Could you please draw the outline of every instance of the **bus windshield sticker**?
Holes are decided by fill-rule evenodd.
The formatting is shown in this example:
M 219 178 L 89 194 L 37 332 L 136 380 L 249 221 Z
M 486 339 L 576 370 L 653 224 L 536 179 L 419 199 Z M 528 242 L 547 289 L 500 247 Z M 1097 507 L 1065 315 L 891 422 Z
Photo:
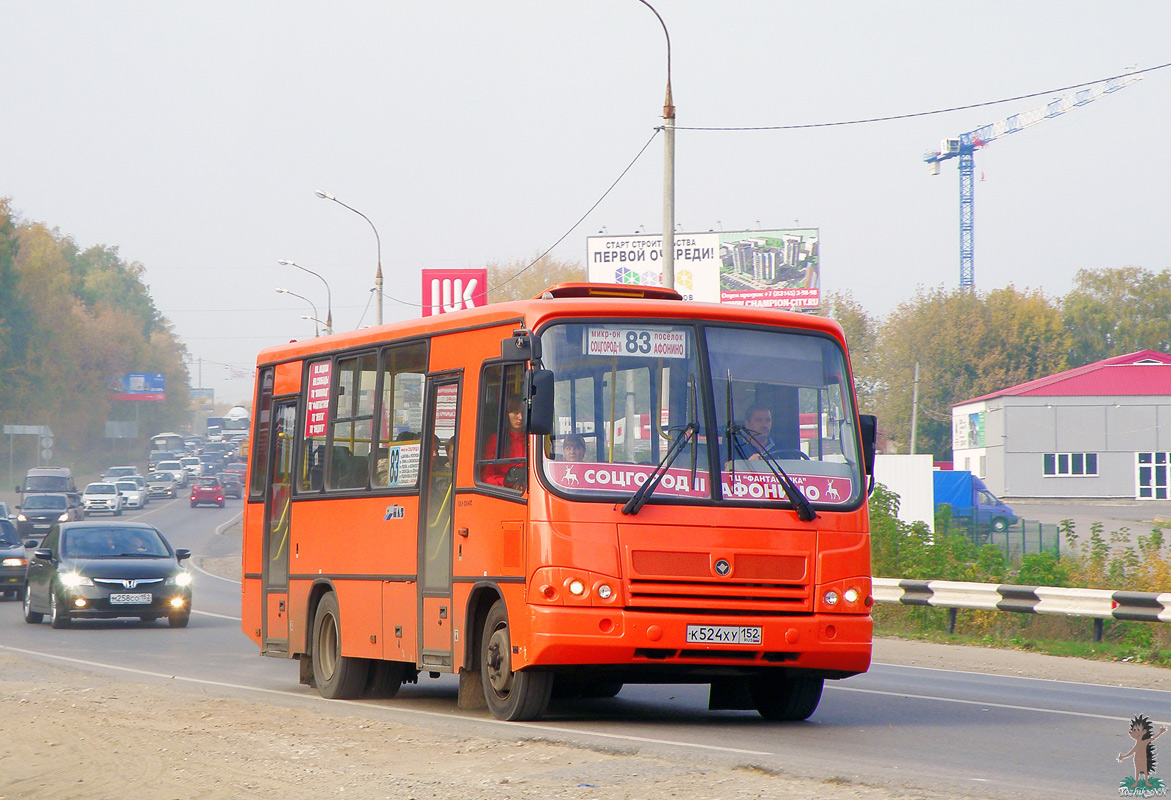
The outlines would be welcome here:
M 684 359 L 688 358 L 688 333 L 684 330 L 672 330 L 661 328 L 635 328 L 604 326 L 590 326 L 583 343 L 585 355 L 618 357 L 619 356 L 653 358 L 673 358 Z
M 654 473 L 655 467 L 648 465 L 624 464 L 546 462 L 547 474 L 551 481 L 561 489 L 589 491 L 634 492 Z M 694 488 L 691 483 L 691 473 L 690 469 L 673 468 L 666 470 L 655 496 L 665 496 L 705 498 L 710 496 L 707 475 L 697 474 Z
M 418 478 L 419 463 L 421 448 L 421 443 L 416 443 L 393 446 L 388 449 L 386 460 L 386 480 L 382 482 L 388 486 L 414 486 Z
M 721 474 L 723 495 L 727 499 L 764 500 L 787 500 L 783 488 L 772 473 L 735 472 L 725 471 Z M 853 499 L 853 481 L 847 477 L 799 474 L 790 470 L 786 470 L 796 485 L 810 502 L 833 505 L 845 505 Z

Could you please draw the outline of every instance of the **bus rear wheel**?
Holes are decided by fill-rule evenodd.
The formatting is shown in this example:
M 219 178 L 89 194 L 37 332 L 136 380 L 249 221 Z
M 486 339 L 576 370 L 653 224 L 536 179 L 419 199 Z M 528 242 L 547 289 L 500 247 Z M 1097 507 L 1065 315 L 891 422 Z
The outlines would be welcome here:
M 536 720 L 543 714 L 551 697 L 554 679 L 553 673 L 530 670 L 512 671 L 511 656 L 512 651 L 506 606 L 503 600 L 498 600 L 490 609 L 485 622 L 480 647 L 480 668 L 484 692 L 489 710 L 497 719 L 513 721 Z
M 322 597 L 314 618 L 312 638 L 312 663 L 315 685 L 322 696 L 329 699 L 352 699 L 358 697 L 366 686 L 370 665 L 367 659 L 341 655 L 341 635 L 340 614 L 336 594 L 331 592 Z
M 764 674 L 751 680 L 750 690 L 753 703 L 760 715 L 766 719 L 776 721 L 798 721 L 807 719 L 816 709 L 820 701 L 824 683 L 824 678 L 801 675 L 772 675 Z

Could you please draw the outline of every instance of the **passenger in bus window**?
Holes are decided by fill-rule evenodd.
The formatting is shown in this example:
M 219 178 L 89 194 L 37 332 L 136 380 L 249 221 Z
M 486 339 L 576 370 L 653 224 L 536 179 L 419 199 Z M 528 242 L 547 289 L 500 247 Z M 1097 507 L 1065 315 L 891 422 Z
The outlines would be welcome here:
M 481 472 L 482 480 L 489 483 L 523 491 L 526 486 L 524 460 L 526 456 L 526 439 L 523 427 L 523 407 L 519 397 L 509 397 L 506 402 L 506 428 L 502 445 L 498 454 L 497 447 L 497 434 L 492 434 L 488 439 L 483 455 L 483 459 L 521 459 L 521 464 L 500 463 L 483 465 Z
M 577 434 L 569 434 L 562 438 L 562 450 L 561 459 L 565 461 L 574 462 L 580 462 L 585 460 L 586 449 L 586 445 L 583 437 Z

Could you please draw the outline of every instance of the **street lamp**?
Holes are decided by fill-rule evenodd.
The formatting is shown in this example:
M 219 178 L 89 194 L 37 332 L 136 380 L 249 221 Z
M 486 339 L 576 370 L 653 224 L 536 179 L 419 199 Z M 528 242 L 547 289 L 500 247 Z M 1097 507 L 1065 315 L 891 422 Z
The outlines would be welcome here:
M 314 316 L 306 315 L 301 315 L 301 319 L 306 320 L 311 320 L 315 322 L 315 328 L 317 323 L 327 324 L 322 321 Z M 328 332 L 328 325 L 327 330 Z
M 292 292 L 285 288 L 278 288 L 274 288 L 277 293 L 287 294 L 291 296 L 299 298 L 308 302 L 313 309 L 315 323 L 319 313 L 315 304 L 308 298 L 302 295 Z M 315 337 L 320 335 L 319 329 L 315 324 Z
M 639 0 L 655 14 L 663 28 L 666 37 L 667 73 L 666 93 L 663 108 L 665 147 L 664 155 L 663 232 L 662 283 L 664 287 L 674 288 L 674 256 L 675 212 L 674 208 L 675 194 L 675 110 L 671 88 L 671 57 L 669 33 L 663 19 L 647 0 Z
M 377 267 L 375 279 L 376 309 L 376 325 L 381 325 L 383 321 L 383 278 L 381 264 L 381 252 L 380 237 L 376 228 L 373 223 L 366 215 L 343 202 L 324 190 L 317 189 L 313 192 L 318 198 L 330 200 L 357 214 L 367 221 L 370 225 L 376 237 L 377 255 Z
M 315 276 L 324 283 L 327 291 L 327 316 L 324 322 L 326 335 L 330 335 L 333 333 L 332 326 L 332 311 L 331 292 L 328 282 L 319 274 L 290 260 L 280 259 L 277 263 L 283 266 L 293 266 Z

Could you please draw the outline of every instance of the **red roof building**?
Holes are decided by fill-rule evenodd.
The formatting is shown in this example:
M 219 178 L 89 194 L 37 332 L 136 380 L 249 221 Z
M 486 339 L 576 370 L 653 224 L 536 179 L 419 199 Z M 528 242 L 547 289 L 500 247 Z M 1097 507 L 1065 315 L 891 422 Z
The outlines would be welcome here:
M 980 476 L 995 494 L 1017 497 L 1117 497 L 1164 501 L 1171 498 L 1171 354 L 1145 350 L 1099 361 L 972 399 L 953 406 L 953 446 L 955 469 L 968 469 Z

